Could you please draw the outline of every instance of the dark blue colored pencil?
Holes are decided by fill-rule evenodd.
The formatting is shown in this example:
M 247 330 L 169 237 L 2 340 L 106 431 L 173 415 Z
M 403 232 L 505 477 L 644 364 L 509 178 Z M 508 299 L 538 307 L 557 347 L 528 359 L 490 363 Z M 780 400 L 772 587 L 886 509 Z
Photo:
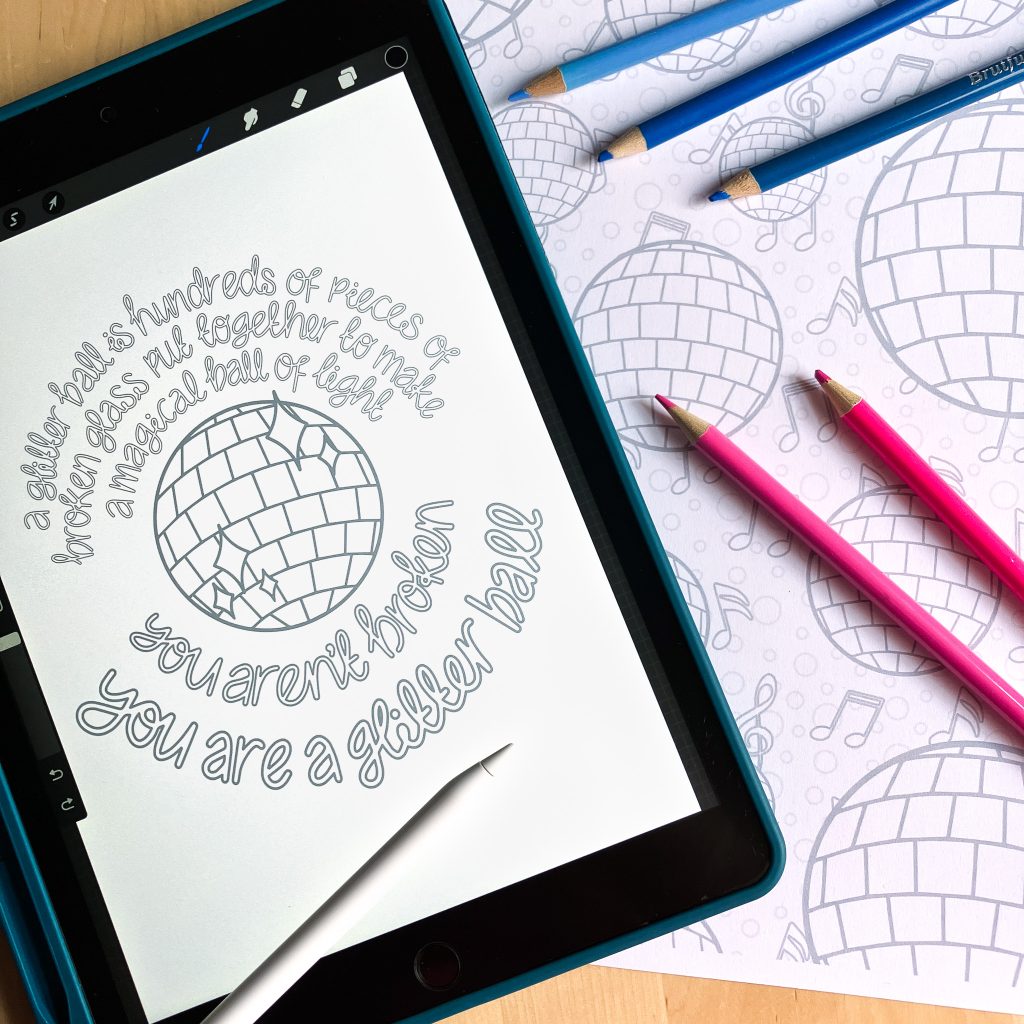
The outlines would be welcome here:
M 1024 50 L 956 79 L 945 85 L 795 149 L 782 154 L 734 176 L 708 199 L 715 201 L 757 195 L 852 154 L 947 115 L 1024 80 Z
M 876 9 L 828 33 L 629 129 L 598 155 L 601 161 L 638 154 L 649 150 L 719 116 L 877 40 L 949 4 L 952 0 L 892 0 L 884 6 Z

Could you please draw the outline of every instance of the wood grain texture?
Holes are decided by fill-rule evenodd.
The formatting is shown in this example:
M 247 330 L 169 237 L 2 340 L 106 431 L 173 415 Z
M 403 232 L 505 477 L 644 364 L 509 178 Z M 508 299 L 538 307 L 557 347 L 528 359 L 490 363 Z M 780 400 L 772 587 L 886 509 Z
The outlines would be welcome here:
M 985 1014 L 802 991 L 587 967 L 449 1020 L 461 1024 L 681 1024 L 693 1021 L 712 1024 L 748 1021 L 765 1024 L 1024 1024 L 1024 1016 Z M 0 0 L 0 103 L 9 102 L 236 6 L 235 0 Z M 32 1024 L 8 948 L 0 941 L 0 1024 Z

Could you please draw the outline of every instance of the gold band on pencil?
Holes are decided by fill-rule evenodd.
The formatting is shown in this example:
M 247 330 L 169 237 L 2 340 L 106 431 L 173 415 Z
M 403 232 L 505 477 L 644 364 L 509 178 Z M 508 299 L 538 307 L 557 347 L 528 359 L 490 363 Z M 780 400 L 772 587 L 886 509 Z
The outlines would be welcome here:
M 530 82 L 524 87 L 523 91 L 533 98 L 564 94 L 567 90 L 561 68 L 556 66 Z

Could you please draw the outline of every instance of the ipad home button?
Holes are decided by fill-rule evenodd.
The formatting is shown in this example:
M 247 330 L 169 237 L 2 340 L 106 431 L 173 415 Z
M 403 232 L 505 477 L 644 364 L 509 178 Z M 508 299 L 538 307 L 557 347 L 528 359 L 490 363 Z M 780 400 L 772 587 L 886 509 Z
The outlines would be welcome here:
M 444 942 L 431 942 L 422 947 L 417 953 L 414 959 L 414 971 L 418 981 L 425 987 L 433 991 L 444 991 L 455 985 L 461 973 L 461 961 L 455 950 Z

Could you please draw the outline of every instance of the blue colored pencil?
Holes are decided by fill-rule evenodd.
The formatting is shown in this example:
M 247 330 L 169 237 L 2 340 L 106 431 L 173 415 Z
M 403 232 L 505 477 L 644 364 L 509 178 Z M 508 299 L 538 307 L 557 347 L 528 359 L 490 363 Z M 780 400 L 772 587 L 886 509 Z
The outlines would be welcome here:
M 564 93 L 618 72 L 793 4 L 798 0 L 722 0 L 718 3 L 650 30 L 606 48 L 551 69 L 508 97 L 510 102 Z
M 713 201 L 756 195 L 852 154 L 947 115 L 1024 80 L 1024 50 L 956 79 L 941 87 L 909 100 L 737 174 L 708 198 Z
M 612 142 L 598 157 L 602 161 L 643 153 L 751 100 L 805 75 L 899 29 L 948 4 L 952 0 L 891 0 L 885 6 L 876 9 L 806 44 L 631 128 Z

